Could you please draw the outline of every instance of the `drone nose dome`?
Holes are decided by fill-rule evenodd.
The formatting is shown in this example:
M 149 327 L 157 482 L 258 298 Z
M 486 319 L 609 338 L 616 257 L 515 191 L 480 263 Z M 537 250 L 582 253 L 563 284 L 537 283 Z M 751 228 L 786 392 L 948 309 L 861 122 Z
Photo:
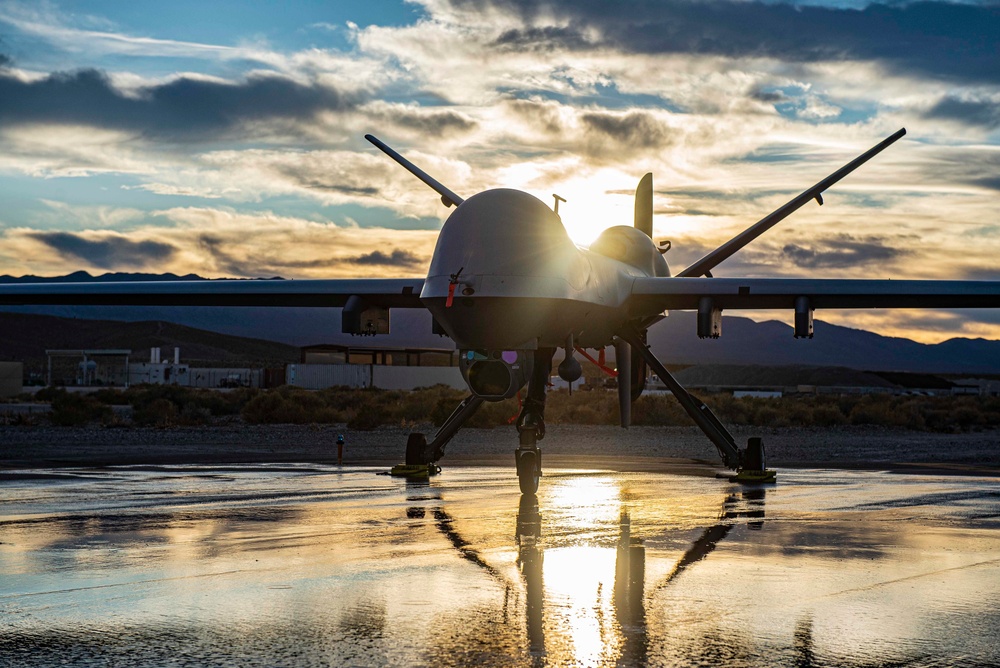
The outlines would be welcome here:
M 466 200 L 447 220 L 440 235 L 428 276 L 449 276 L 463 266 L 465 273 L 517 276 L 537 275 L 539 269 L 560 256 L 565 247 L 572 245 L 558 216 L 545 204 L 530 194 L 510 189 L 495 189 L 482 192 Z

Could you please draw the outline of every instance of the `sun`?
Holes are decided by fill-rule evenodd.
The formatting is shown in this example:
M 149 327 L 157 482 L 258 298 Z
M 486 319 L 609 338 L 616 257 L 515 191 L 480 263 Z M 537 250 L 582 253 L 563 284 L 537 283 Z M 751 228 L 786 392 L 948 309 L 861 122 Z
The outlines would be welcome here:
M 588 246 L 607 228 L 618 225 L 632 226 L 634 219 L 634 189 L 638 179 L 632 179 L 616 171 L 604 170 L 585 176 L 555 185 L 553 192 L 567 201 L 560 203 L 559 213 L 569 236 L 577 245 Z
M 565 201 L 560 201 L 558 211 L 568 234 L 576 245 L 588 246 L 607 228 L 618 225 L 634 225 L 634 191 L 640 175 L 630 175 L 610 168 L 590 169 L 582 175 L 565 178 L 564 174 L 570 170 L 564 165 L 555 166 L 551 164 L 542 165 L 525 162 L 504 168 L 499 175 L 504 186 L 523 190 L 537 197 L 548 205 L 554 207 L 556 194 Z M 557 178 L 552 176 L 554 172 L 560 172 Z

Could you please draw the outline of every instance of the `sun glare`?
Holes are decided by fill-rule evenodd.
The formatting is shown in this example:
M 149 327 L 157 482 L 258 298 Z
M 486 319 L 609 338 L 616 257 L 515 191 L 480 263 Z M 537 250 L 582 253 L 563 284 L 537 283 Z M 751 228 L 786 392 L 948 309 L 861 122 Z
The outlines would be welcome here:
M 578 245 L 586 246 L 592 243 L 604 229 L 617 225 L 633 225 L 634 193 L 640 174 L 633 177 L 616 170 L 604 169 L 581 176 L 554 179 L 538 165 L 531 163 L 519 163 L 500 170 L 500 178 L 506 187 L 521 189 L 531 193 L 551 207 L 555 203 L 554 194 L 565 200 L 559 204 L 559 212 L 569 236 Z M 555 184 L 539 186 L 541 182 Z
M 605 477 L 581 477 L 561 481 L 553 486 L 550 497 L 547 501 L 549 508 L 549 514 L 554 526 L 558 526 L 560 531 L 577 542 L 589 540 L 593 535 L 602 533 L 600 529 L 617 523 L 621 512 L 620 489 L 613 479 Z
M 635 184 L 628 185 L 619 172 L 601 172 L 584 178 L 573 180 L 557 186 L 553 191 L 567 201 L 560 204 L 560 214 L 570 238 L 579 245 L 588 246 L 607 228 L 618 225 L 632 226 L 634 219 L 634 192 Z
M 598 665 L 611 656 L 621 642 L 616 628 L 612 599 L 617 554 L 615 548 L 577 546 L 545 550 L 544 577 L 547 605 L 559 614 L 547 614 L 547 632 L 551 637 L 550 645 L 557 655 L 564 652 L 572 657 L 574 665 Z
M 616 534 L 622 513 L 621 490 L 617 480 L 603 476 L 580 476 L 555 480 L 546 501 L 546 541 L 563 543 L 544 549 L 543 581 L 545 592 L 545 626 L 546 650 L 550 656 L 574 665 L 595 665 L 613 663 L 622 641 L 613 598 L 616 582 L 618 552 L 615 545 L 601 544 L 599 537 Z

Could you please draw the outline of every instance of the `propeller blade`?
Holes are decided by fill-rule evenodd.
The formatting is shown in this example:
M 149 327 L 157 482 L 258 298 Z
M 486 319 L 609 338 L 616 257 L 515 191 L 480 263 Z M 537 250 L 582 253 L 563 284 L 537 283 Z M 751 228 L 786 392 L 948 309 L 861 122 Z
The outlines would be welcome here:
M 448 207 L 460 205 L 464 200 L 438 181 L 419 168 L 383 142 L 371 134 L 366 134 L 364 138 L 374 145 L 399 164 L 439 194 L 444 205 Z
M 677 274 L 676 277 L 698 277 L 710 274 L 712 269 L 792 213 L 814 199 L 822 206 L 822 193 L 844 177 L 856 169 L 906 134 L 906 130 L 903 128 L 892 135 L 767 216 Z
M 647 173 L 641 179 L 637 187 L 635 195 L 634 222 L 634 227 L 644 233 L 651 238 L 653 229 L 653 200 L 652 177 L 652 173 Z

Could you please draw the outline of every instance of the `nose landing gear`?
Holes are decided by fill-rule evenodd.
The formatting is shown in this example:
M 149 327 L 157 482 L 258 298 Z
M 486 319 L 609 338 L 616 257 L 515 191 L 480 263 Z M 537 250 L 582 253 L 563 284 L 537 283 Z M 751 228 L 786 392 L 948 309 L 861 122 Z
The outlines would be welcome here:
M 521 494 L 535 494 L 538 488 L 541 474 L 541 452 L 537 445 L 537 432 L 533 429 L 519 432 L 519 446 L 515 451 L 515 461 Z
M 544 438 L 545 430 L 543 414 L 544 404 L 530 399 L 525 402 L 524 407 L 517 421 L 517 427 L 519 435 L 519 446 L 515 451 L 515 461 L 521 494 L 536 494 L 541 474 L 541 452 L 536 442 Z
M 547 386 L 551 372 L 555 348 L 539 348 L 534 352 L 532 370 L 527 386 L 527 396 L 517 420 L 516 425 L 519 436 L 519 445 L 515 452 L 515 460 L 521 494 L 534 495 L 537 491 L 541 475 L 541 452 L 536 443 L 545 437 L 544 415 Z M 572 350 L 572 340 L 567 342 L 567 350 Z

